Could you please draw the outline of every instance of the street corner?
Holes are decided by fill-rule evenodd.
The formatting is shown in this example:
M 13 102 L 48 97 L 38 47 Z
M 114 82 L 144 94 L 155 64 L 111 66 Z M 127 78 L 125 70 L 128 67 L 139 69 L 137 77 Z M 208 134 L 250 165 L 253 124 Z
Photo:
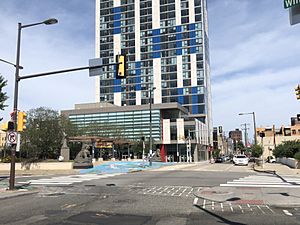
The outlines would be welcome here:
M 289 208 L 300 207 L 300 186 L 299 189 L 287 190 L 269 191 L 265 193 L 264 192 L 263 198 L 266 203 L 267 204 L 277 208 Z
M 6 188 L 1 188 L 0 191 L 0 200 L 2 200 L 12 198 L 28 195 L 38 194 L 39 190 L 38 188 L 34 188 L 30 187 L 32 188 L 17 188 L 13 190 L 9 190 Z

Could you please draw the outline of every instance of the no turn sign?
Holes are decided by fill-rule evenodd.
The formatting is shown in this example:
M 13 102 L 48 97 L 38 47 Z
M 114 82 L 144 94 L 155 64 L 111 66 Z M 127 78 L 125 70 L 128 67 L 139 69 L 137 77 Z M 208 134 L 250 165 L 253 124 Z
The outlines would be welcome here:
M 8 143 L 13 144 L 17 144 L 17 132 L 9 132 L 7 138 Z

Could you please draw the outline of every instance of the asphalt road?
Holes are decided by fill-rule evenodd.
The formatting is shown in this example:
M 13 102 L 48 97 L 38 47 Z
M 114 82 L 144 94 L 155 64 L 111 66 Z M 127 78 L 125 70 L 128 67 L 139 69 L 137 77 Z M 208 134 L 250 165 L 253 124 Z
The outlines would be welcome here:
M 0 215 L 0 224 L 74 224 L 137 225 L 156 225 L 229 224 L 281 224 L 300 224 L 300 209 L 296 208 L 289 209 L 288 213 L 279 208 L 273 208 L 263 205 L 239 205 L 232 203 L 221 203 L 206 201 L 202 199 L 195 200 L 194 192 L 199 188 L 215 186 L 233 179 L 247 176 L 251 172 L 236 172 L 220 170 L 216 171 L 197 171 L 197 167 L 189 169 L 168 171 L 142 172 L 124 174 L 65 185 L 39 186 L 40 192 L 37 194 L 8 199 L 0 201 L 1 206 Z

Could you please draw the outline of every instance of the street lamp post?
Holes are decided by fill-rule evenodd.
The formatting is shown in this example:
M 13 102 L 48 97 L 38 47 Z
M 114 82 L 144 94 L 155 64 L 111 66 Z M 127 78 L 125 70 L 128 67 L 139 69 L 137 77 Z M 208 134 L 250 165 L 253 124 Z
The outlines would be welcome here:
M 256 146 L 257 142 L 257 138 L 256 129 L 256 125 L 255 112 L 251 112 L 247 113 L 240 113 L 237 115 L 247 115 L 252 114 L 253 118 L 254 133 L 254 142 Z
M 150 153 L 149 159 L 149 163 L 151 167 L 152 165 L 152 149 L 153 145 L 152 134 L 152 93 L 156 88 L 157 87 L 152 87 L 151 89 L 150 87 L 149 103 L 150 119 L 150 138 L 149 143 L 150 141 L 149 146 L 150 144 L 149 149 L 149 155 Z
M 21 24 L 23 23 L 18 23 L 18 27 L 17 46 L 16 61 L 15 68 L 16 66 L 15 77 L 14 98 L 13 110 L 14 132 L 16 132 L 17 122 L 18 101 L 18 89 L 20 78 L 19 74 L 19 70 L 23 68 L 20 65 L 20 57 L 21 37 L 21 30 L 24 28 L 30 27 L 43 24 L 48 25 L 56 24 L 59 20 L 52 18 L 41 22 L 31 24 L 23 25 Z M 10 172 L 9 189 L 12 190 L 14 189 L 15 179 L 15 159 L 16 151 L 16 147 L 15 143 L 12 147 L 11 154 L 11 165 Z

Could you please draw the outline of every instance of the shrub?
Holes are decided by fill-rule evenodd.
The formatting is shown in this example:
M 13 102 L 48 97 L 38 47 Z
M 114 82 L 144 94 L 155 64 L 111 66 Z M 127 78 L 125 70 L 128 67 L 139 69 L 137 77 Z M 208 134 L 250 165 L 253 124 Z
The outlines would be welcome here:
M 300 151 L 298 152 L 294 155 L 294 158 L 300 162 Z
M 251 153 L 252 157 L 256 157 L 257 158 L 261 156 L 263 152 L 263 150 L 261 146 L 259 145 L 253 145 L 251 148 Z
M 297 141 L 288 141 L 284 142 L 276 147 L 273 153 L 275 157 L 282 157 L 293 158 L 296 153 L 299 152 L 300 152 L 300 142 L 299 140 Z

